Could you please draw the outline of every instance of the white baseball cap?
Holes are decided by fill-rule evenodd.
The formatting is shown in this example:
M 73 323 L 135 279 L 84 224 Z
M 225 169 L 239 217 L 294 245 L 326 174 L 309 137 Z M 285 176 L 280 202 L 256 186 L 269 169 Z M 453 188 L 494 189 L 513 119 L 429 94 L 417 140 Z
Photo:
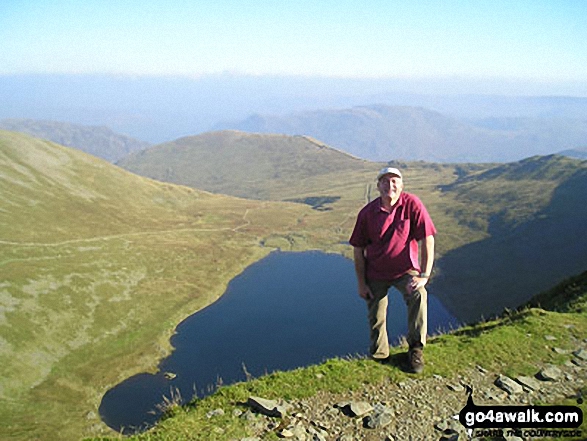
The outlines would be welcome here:
M 386 167 L 382 169 L 378 172 L 377 178 L 377 182 L 383 176 L 387 174 L 390 174 L 395 175 L 403 179 L 401 172 L 396 168 L 390 167 Z

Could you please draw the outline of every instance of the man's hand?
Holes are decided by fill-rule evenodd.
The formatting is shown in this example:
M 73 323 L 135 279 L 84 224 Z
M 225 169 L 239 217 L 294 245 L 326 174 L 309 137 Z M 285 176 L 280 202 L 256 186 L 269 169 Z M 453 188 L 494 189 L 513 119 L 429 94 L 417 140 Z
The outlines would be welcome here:
M 359 288 L 358 289 L 360 297 L 366 300 L 368 300 L 373 299 L 373 295 L 369 287 L 366 283 L 362 283 L 364 284 L 359 284 Z
M 427 284 L 428 280 L 429 279 L 425 277 L 413 276 L 408 282 L 406 287 L 408 294 L 411 294 Z

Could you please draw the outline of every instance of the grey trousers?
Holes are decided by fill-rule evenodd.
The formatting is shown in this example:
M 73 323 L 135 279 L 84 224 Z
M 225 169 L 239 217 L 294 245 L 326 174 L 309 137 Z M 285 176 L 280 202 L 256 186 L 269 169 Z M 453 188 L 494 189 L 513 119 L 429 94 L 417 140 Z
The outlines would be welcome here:
M 392 282 L 371 280 L 367 282 L 374 298 L 367 300 L 368 314 L 370 329 L 370 354 L 375 360 L 389 357 L 389 345 L 386 325 L 388 302 L 388 291 L 392 286 L 399 290 L 402 295 L 407 306 L 408 318 L 408 330 L 407 341 L 410 347 L 424 346 L 426 342 L 427 330 L 427 290 L 422 287 L 408 295 L 407 285 L 415 273 L 406 275 Z

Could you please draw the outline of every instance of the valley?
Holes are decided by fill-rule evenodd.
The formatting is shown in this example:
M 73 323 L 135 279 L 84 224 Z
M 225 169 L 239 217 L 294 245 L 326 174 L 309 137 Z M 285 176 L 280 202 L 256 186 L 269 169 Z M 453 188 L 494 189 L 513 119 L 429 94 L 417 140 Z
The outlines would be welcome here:
M 15 439 L 72 439 L 110 433 L 95 411 L 105 391 L 137 372 L 151 371 L 170 350 L 169 339 L 178 322 L 221 296 L 230 280 L 274 249 L 301 251 L 315 249 L 351 256 L 347 241 L 359 208 L 375 196 L 374 174 L 383 164 L 357 159 L 310 138 L 222 132 L 190 137 L 142 151 L 121 164 L 126 170 L 79 151 L 17 133 L 0 130 L 0 372 L 0 436 Z M 406 190 L 422 197 L 439 229 L 437 274 L 432 284 L 463 287 L 451 298 L 442 299 L 455 315 L 472 320 L 484 313 L 500 313 L 506 297 L 516 305 L 575 272 L 587 261 L 583 227 L 586 162 L 556 156 L 531 158 L 511 164 L 440 164 L 421 162 L 393 162 L 405 172 Z M 495 273 L 508 282 L 514 273 L 528 291 L 497 285 L 502 297 L 493 295 Z M 533 265 L 517 266 L 528 255 Z M 527 284 L 539 273 L 539 284 Z M 315 201 L 323 201 L 321 209 L 312 208 Z M 543 247 L 550 253 L 540 259 Z M 465 302 L 464 313 L 457 307 Z

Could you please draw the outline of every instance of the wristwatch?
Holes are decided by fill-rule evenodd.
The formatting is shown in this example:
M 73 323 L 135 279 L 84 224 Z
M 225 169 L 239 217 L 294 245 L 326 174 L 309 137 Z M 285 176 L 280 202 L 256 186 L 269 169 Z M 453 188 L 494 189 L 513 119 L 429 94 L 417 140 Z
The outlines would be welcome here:
M 420 278 L 428 278 L 430 277 L 430 273 L 421 272 L 419 275 Z

